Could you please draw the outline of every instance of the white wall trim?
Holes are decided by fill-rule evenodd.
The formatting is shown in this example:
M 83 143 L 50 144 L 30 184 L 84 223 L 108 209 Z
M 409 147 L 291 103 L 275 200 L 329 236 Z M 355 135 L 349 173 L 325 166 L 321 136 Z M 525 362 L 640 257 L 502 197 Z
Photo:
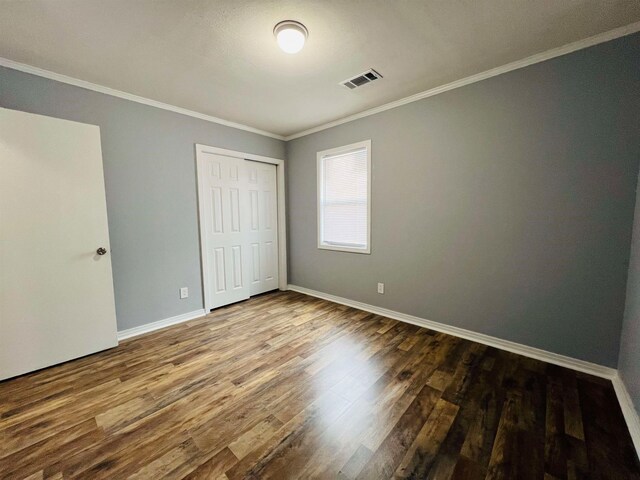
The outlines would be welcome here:
M 280 135 L 245 125 L 132 94 L 54 72 L 37 67 L 0 57 L 0 65 L 5 67 L 113 96 L 174 112 L 222 125 L 281 140 L 288 141 L 391 109 L 502 74 L 615 39 L 640 31 L 640 21 L 624 26 L 549 50 L 443 85 L 370 109 L 308 129 L 286 136 Z
M 242 124 L 172 105 L 96 84 L 22 63 L 17 62 L 6 58 L 0 57 L 0 65 L 9 68 L 75 86 L 146 105 L 166 110 L 218 124 L 261 135 L 281 140 L 285 140 L 283 136 Z
M 528 357 L 611 380 L 617 375 L 617 370 L 582 360 L 577 359 L 510 341 L 429 320 L 380 307 L 375 306 L 333 295 L 290 284 L 287 289 L 373 313 L 390 318 L 422 327 L 441 332 Z
M 297 292 L 355 308 L 393 319 L 455 336 L 545 362 L 611 380 L 614 389 L 632 440 L 639 458 L 640 458 L 640 419 L 629 394 L 617 370 L 612 368 L 573 358 L 483 334 L 460 328 L 443 324 L 387 309 L 298 286 L 289 284 L 287 289 Z
M 200 144 L 196 144 L 196 150 L 201 152 L 228 156 L 266 163 L 278 165 L 284 164 L 284 160 L 250 153 L 245 153 L 227 149 Z
M 640 418 L 631 398 L 621 377 L 620 377 L 618 372 L 612 380 L 613 385 L 632 439 L 638 456 L 640 459 Z
M 155 331 L 167 327 L 181 323 L 204 316 L 206 313 L 204 309 L 200 309 L 194 311 L 146 324 L 117 332 L 118 341 L 120 341 L 137 336 Z
M 461 79 L 370 109 L 308 129 L 286 136 L 280 135 L 245 125 L 132 94 L 68 76 L 5 58 L 0 57 L 0 65 L 5 67 L 113 96 L 174 112 L 222 125 L 281 140 L 288 141 L 391 109 L 502 74 L 615 39 L 640 31 L 640 21 L 552 49 Z
M 422 327 L 445 333 L 507 351 L 611 380 L 632 440 L 640 458 L 640 419 L 629 394 L 617 370 L 610 368 L 505 340 L 428 320 L 337 296 L 290 284 L 286 289 L 323 299 Z M 168 318 L 129 329 L 118 331 L 118 341 L 124 340 L 201 317 L 207 314 L 203 308 L 194 311 Z
M 476 74 L 407 97 L 373 108 L 333 121 L 284 137 L 285 142 L 298 138 L 388 110 L 477 82 L 534 64 L 567 54 L 640 31 L 640 21 L 621 27 L 552 49 Z

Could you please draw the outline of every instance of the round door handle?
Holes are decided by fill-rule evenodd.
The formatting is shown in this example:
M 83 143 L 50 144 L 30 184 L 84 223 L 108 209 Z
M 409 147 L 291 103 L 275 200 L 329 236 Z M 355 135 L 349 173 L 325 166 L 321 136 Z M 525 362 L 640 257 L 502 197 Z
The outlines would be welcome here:
M 108 252 L 107 251 L 105 248 L 101 247 L 99 247 L 96 252 L 99 255 L 104 255 Z

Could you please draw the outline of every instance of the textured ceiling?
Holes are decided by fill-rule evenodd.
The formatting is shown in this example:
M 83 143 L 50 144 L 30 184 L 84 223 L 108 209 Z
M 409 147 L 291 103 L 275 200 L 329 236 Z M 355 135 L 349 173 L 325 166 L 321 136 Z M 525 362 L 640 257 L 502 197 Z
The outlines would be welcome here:
M 640 20 L 640 0 L 257 0 L 0 0 L 0 56 L 44 69 L 282 135 L 288 135 L 538 53 Z M 302 21 L 311 32 L 306 46 L 297 56 L 280 52 L 271 33 L 274 25 L 285 18 Z M 384 75 L 384 79 L 351 92 L 337 83 L 372 67 Z

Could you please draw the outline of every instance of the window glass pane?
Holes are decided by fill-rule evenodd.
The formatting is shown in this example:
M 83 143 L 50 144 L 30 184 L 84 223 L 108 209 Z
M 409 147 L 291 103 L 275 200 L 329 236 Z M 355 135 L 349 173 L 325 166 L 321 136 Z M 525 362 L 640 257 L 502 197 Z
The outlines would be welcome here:
M 322 166 L 321 219 L 322 231 L 321 243 L 337 246 L 366 249 L 368 233 L 368 161 L 366 148 L 361 148 L 356 150 L 336 155 L 329 155 L 321 158 Z

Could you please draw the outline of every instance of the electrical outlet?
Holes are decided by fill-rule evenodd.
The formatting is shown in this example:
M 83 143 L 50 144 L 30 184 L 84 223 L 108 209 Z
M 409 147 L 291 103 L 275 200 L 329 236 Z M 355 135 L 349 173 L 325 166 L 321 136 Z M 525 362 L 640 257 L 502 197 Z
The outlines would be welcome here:
M 180 288 L 180 299 L 183 299 L 188 298 L 188 287 L 184 287 Z
M 378 283 L 377 286 L 377 293 L 382 294 L 384 294 L 384 283 Z

